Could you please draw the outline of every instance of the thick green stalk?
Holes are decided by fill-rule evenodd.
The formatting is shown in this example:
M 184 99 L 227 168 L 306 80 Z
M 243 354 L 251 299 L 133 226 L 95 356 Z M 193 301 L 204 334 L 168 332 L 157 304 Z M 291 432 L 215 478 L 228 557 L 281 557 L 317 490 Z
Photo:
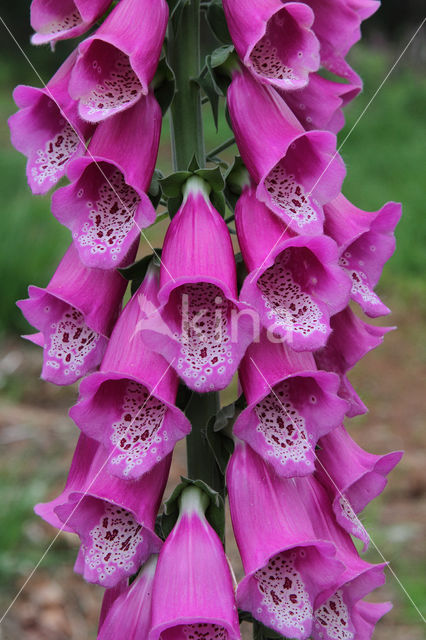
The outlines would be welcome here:
M 200 0 L 189 0 L 184 7 L 175 32 L 171 23 L 169 27 L 168 61 L 175 74 L 176 82 L 176 93 L 171 108 L 171 128 L 173 163 L 175 171 L 186 170 L 194 155 L 202 169 L 205 165 L 205 152 L 200 89 L 194 79 L 198 77 L 200 72 Z M 206 438 L 206 428 L 209 418 L 219 410 L 218 393 L 197 394 L 193 393 L 186 412 L 192 426 L 192 432 L 187 438 L 187 453 L 188 475 L 191 479 L 200 479 L 223 495 L 224 491 L 224 481 Z
M 187 458 L 188 474 L 191 479 L 201 479 L 213 489 L 224 496 L 224 479 L 217 464 L 206 437 L 206 429 L 209 418 L 217 413 L 219 409 L 219 405 L 218 394 L 214 392 L 201 394 L 194 392 L 192 395 L 187 408 L 186 414 L 192 425 L 192 431 L 187 437 Z
M 205 166 L 205 154 L 200 89 L 195 80 L 199 75 L 200 71 L 200 0 L 189 0 L 184 7 L 175 33 L 171 22 L 169 26 L 168 61 L 175 74 L 176 82 L 176 92 L 171 108 L 171 128 L 173 163 L 175 171 L 186 170 L 194 155 L 195 155 L 201 168 Z

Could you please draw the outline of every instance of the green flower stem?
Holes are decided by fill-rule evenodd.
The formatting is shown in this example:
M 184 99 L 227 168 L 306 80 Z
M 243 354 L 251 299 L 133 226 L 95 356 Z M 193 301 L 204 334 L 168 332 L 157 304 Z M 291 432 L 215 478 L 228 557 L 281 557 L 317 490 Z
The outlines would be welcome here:
M 171 108 L 171 130 L 173 165 L 175 171 L 185 171 L 195 155 L 200 167 L 205 168 L 205 154 L 200 89 L 195 80 L 199 76 L 200 70 L 200 0 L 189 0 L 184 7 L 175 34 L 171 22 L 169 24 L 168 61 L 175 74 L 176 82 L 176 91 Z
M 174 171 L 185 171 L 195 155 L 201 169 L 205 167 L 205 152 L 200 89 L 194 79 L 198 77 L 200 72 L 200 0 L 187 0 L 181 14 L 176 32 L 173 32 L 173 26 L 169 22 L 168 61 L 175 74 L 176 80 L 176 92 L 171 108 L 171 134 Z M 224 495 L 224 479 L 219 469 L 206 437 L 206 427 L 211 416 L 216 414 L 219 408 L 219 393 L 209 393 L 203 394 L 193 393 L 189 402 L 186 413 L 192 425 L 192 432 L 187 438 L 187 461 L 189 478 L 202 480 L 213 489 Z
M 223 143 L 212 150 L 207 154 L 207 158 L 210 158 L 215 156 L 225 150 L 231 146 L 235 143 L 235 139 L 232 135 L 232 137 L 225 141 Z
M 206 433 L 208 420 L 219 411 L 219 402 L 218 393 L 214 392 L 201 394 L 193 392 L 186 410 L 186 414 L 192 425 L 192 431 L 187 437 L 187 456 L 188 474 L 191 479 L 201 479 L 213 489 L 219 493 L 224 497 L 224 478 L 217 464 L 208 442 Z

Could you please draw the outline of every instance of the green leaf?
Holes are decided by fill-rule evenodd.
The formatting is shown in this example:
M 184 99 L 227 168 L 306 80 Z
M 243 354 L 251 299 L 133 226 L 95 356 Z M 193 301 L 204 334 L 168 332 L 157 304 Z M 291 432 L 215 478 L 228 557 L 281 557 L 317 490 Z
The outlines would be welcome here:
M 160 183 L 162 190 L 166 197 L 171 198 L 176 198 L 182 195 L 182 188 L 185 183 L 192 174 L 192 171 L 178 171 L 160 180 Z
M 197 159 L 195 155 L 196 154 L 194 154 L 188 166 L 188 171 L 192 173 L 193 173 L 200 169 L 200 167 Z
M 197 82 L 202 90 L 203 90 L 209 101 L 211 106 L 214 123 L 215 123 L 216 131 L 218 130 L 219 104 L 219 96 L 216 90 L 216 84 L 209 70 L 205 66 L 197 80 Z
M 253 622 L 253 640 L 285 640 L 284 636 L 283 636 L 275 631 L 269 629 L 259 622 L 255 620 Z
M 231 43 L 231 45 L 226 45 L 219 47 L 212 52 L 209 57 L 209 64 L 212 69 L 219 67 L 226 63 L 229 58 L 235 51 L 234 47 Z
M 162 114 L 164 117 L 172 102 L 176 91 L 175 82 L 175 76 L 164 55 L 160 60 L 153 82 L 154 92 L 156 98 L 161 108 Z
M 207 21 L 212 31 L 219 41 L 226 43 L 231 43 L 232 41 L 229 32 L 221 0 L 211 0 L 206 15 Z
M 174 490 L 170 498 L 164 504 L 164 511 L 161 517 L 161 530 L 165 539 L 170 534 L 179 516 L 179 499 L 182 492 L 187 486 L 195 486 L 202 490 L 209 497 L 209 504 L 206 510 L 206 518 L 224 543 L 225 525 L 224 503 L 221 496 L 204 482 L 200 480 L 193 480 L 185 477 L 181 477 L 181 482 Z

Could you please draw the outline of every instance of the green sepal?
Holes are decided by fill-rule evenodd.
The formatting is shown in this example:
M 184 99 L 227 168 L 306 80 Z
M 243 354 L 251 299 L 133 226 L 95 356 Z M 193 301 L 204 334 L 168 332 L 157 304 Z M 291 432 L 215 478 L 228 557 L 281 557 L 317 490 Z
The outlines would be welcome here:
M 207 21 L 213 33 L 217 38 L 220 41 L 226 44 L 232 43 L 227 24 L 222 4 L 222 0 L 211 0 L 206 15 Z
M 156 169 L 154 172 L 149 189 L 147 194 L 150 199 L 152 204 L 153 204 L 154 208 L 157 208 L 162 196 L 161 180 L 164 179 L 164 174 L 160 170 Z
M 214 207 L 222 217 L 223 218 L 225 217 L 226 209 L 226 203 L 225 198 L 223 192 L 217 192 L 213 191 L 210 195 L 210 199 Z
M 235 421 L 240 413 L 247 405 L 244 397 L 242 394 L 236 401 L 221 408 L 216 415 L 211 417 L 207 425 L 206 433 L 207 439 L 221 473 L 225 474 L 228 461 L 234 450 L 234 443 L 231 436 L 232 428 Z
M 167 198 L 176 198 L 182 195 L 182 188 L 185 183 L 188 179 L 194 173 L 191 171 L 179 171 L 173 173 L 159 181 L 162 189 L 162 191 Z
M 146 256 L 127 267 L 118 269 L 121 275 L 127 280 L 131 281 L 131 295 L 134 295 L 142 283 L 144 279 L 149 266 L 152 260 L 159 267 L 161 260 L 161 249 L 154 249 L 155 253 Z
M 226 64 L 231 55 L 234 55 L 234 49 L 233 45 L 223 45 L 215 50 L 205 58 L 205 65 L 196 81 L 205 93 L 211 105 L 216 130 L 218 130 L 219 102 L 219 98 L 225 96 L 230 81 L 228 77 L 220 73 L 220 67 Z
M 233 211 L 240 196 L 244 185 L 249 179 L 247 170 L 240 156 L 235 156 L 233 164 L 229 168 L 225 175 L 225 185 L 224 194 L 228 205 Z
M 154 92 L 155 97 L 160 106 L 163 116 L 165 115 L 173 100 L 176 90 L 174 73 L 169 65 L 164 55 L 159 62 L 153 82 Z
M 209 184 L 213 192 L 222 192 L 225 186 L 225 182 L 219 167 L 215 167 L 210 169 L 199 169 L 194 172 L 195 174 Z
M 209 504 L 205 513 L 207 520 L 216 532 L 223 543 L 225 535 L 225 525 L 224 502 L 219 493 L 215 491 L 204 482 L 200 480 L 194 480 L 181 476 L 181 482 L 174 490 L 170 498 L 164 504 L 164 509 L 163 514 L 159 517 L 163 539 L 167 538 L 177 521 L 179 514 L 179 499 L 184 489 L 189 486 L 195 486 L 203 491 L 209 497 Z
M 175 216 L 179 209 L 182 203 L 183 199 L 182 193 L 181 195 L 172 198 L 168 198 L 167 203 L 168 212 L 171 219 Z
M 193 173 L 200 169 L 200 167 L 199 163 L 195 154 L 194 154 L 189 164 L 187 169 L 189 173 L 190 172 Z

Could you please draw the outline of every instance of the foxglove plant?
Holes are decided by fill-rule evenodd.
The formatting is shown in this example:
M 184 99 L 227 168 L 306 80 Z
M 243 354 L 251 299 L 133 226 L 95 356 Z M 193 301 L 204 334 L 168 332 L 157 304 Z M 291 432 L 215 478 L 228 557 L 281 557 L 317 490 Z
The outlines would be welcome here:
M 367 410 L 346 375 L 365 354 L 380 344 L 390 327 L 371 326 L 350 308 L 351 298 L 371 318 L 389 312 L 374 291 L 385 262 L 394 250 L 394 230 L 400 215 L 400 205 L 390 202 L 376 212 L 365 212 L 349 202 L 341 192 L 346 167 L 336 149 L 336 134 L 344 125 L 343 107 L 361 91 L 361 80 L 345 59 L 350 48 L 360 37 L 360 23 L 378 8 L 376 0 L 250 0 L 121 0 L 116 4 L 106 0 L 32 0 L 31 17 L 36 45 L 74 37 L 95 26 L 43 89 L 19 86 L 13 95 L 20 110 L 9 119 L 13 145 L 27 156 L 27 179 L 33 193 L 45 193 L 65 175 L 70 181 L 52 196 L 52 213 L 71 232 L 73 241 L 46 288 L 29 288 L 29 298 L 18 303 L 25 317 L 39 332 L 25 337 L 43 347 L 43 379 L 62 385 L 81 380 L 78 401 L 69 413 L 81 431 L 64 490 L 56 499 L 36 505 L 35 512 L 56 528 L 78 534 L 81 544 L 74 570 L 106 588 L 97 639 L 198 640 L 239 640 L 239 619 L 252 621 L 255 640 L 286 636 L 300 640 L 370 640 L 377 621 L 391 606 L 363 600 L 384 581 L 383 565 L 371 565 L 361 558 L 350 537 L 358 536 L 366 549 L 370 537 L 357 516 L 383 489 L 402 452 L 373 455 L 357 446 L 342 421 Z M 210 102 L 215 123 L 225 96 L 233 137 L 207 153 L 204 146 L 202 98 Z M 234 533 L 246 573 L 237 588 L 224 550 L 225 498 L 228 493 Z M 159 512 L 176 442 L 186 437 L 188 472 Z M 141 230 L 170 215 L 163 247 L 137 259 Z M 173 170 L 167 178 L 156 168 L 162 117 L 169 109 Z M 214 36 L 225 44 L 209 52 L 201 69 L 200 13 L 204 10 Z M 227 387 L 238 371 L 241 396 L 233 405 L 220 408 L 218 391 Z M 228 166 L 221 153 L 236 142 L 240 155 Z M 122 309 L 128 281 L 131 290 Z

